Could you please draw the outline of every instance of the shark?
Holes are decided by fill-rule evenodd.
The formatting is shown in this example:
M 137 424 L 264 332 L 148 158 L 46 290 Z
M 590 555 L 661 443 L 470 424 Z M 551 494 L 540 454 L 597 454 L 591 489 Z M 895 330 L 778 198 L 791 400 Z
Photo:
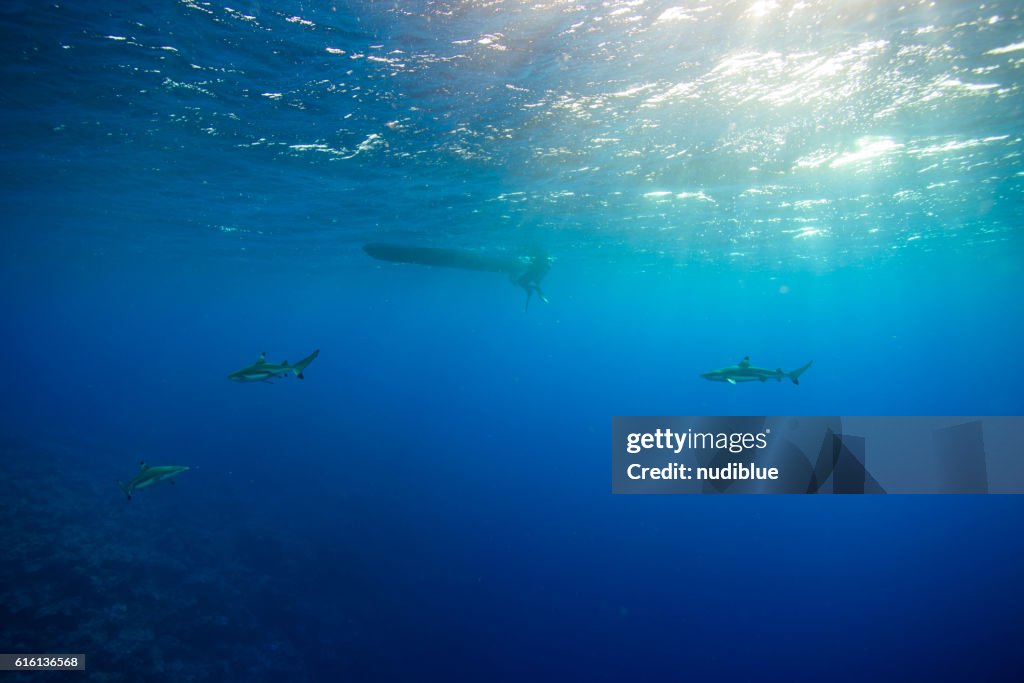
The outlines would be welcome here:
M 793 371 L 786 372 L 779 368 L 772 370 L 765 368 L 759 368 L 751 365 L 749 357 L 745 357 L 737 365 L 723 368 L 704 373 L 699 376 L 711 381 L 726 382 L 732 384 L 757 381 L 764 382 L 770 379 L 780 381 L 784 378 L 790 379 L 793 384 L 799 385 L 799 377 L 812 366 L 812 361 Z
M 269 382 L 270 378 L 285 377 L 292 374 L 300 379 L 304 379 L 303 371 L 319 356 L 319 348 L 296 364 L 291 365 L 286 361 L 279 363 L 266 363 L 266 352 L 261 353 L 256 362 L 228 375 L 228 379 L 237 382 Z
M 173 478 L 190 469 L 186 466 L 150 466 L 142 461 L 137 475 L 126 484 L 117 480 L 118 485 L 130 501 L 132 499 L 132 495 L 136 490 L 146 488 L 162 481 L 167 481 L 172 484 L 176 483 Z

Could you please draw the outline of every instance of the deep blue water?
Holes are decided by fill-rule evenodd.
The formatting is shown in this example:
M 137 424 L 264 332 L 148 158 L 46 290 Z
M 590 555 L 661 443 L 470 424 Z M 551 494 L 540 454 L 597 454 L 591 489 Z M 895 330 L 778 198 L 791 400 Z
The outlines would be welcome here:
M 0 494 L 0 652 L 86 652 L 90 681 L 226 681 L 298 680 L 1015 680 L 1020 668 L 1024 502 L 1019 496 L 611 496 L 610 418 L 614 415 L 1022 415 L 1024 311 L 1023 19 L 1016 3 L 913 3 L 407 2 L 193 2 L 5 3 L 0 11 L 3 248 L 0 252 L 0 350 L 7 361 L 0 433 L 6 484 Z M 540 245 L 555 259 L 543 287 L 551 303 L 531 302 L 502 276 L 376 262 L 360 249 L 368 241 L 513 253 Z M 713 385 L 697 375 L 746 357 L 770 367 L 815 363 L 800 384 Z M 270 360 L 296 360 L 320 348 L 304 379 L 237 385 L 225 377 L 266 351 Z M 114 483 L 134 475 L 140 460 L 193 469 L 128 501 Z

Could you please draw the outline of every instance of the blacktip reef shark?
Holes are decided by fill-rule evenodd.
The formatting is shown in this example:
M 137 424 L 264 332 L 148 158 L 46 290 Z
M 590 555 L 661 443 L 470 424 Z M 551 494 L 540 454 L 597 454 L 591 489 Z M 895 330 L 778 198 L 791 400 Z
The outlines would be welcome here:
M 770 379 L 780 381 L 784 378 L 790 379 L 793 384 L 799 385 L 799 377 L 812 366 L 812 361 L 797 369 L 790 372 L 785 372 L 780 368 L 773 370 L 755 367 L 750 364 L 749 357 L 745 357 L 737 365 L 723 368 L 699 375 L 711 381 L 726 382 L 733 384 L 757 381 L 764 382 Z
M 383 261 L 445 267 L 466 270 L 507 274 L 512 283 L 527 292 L 526 311 L 534 293 L 545 303 L 549 303 L 539 285 L 550 269 L 552 260 L 543 250 L 535 249 L 526 254 L 497 254 L 461 249 L 418 247 L 371 243 L 363 246 L 363 250 L 371 257 Z
M 266 363 L 266 352 L 261 353 L 257 361 L 250 365 L 228 375 L 228 379 L 238 382 L 269 382 L 270 378 L 285 377 L 292 373 L 300 379 L 304 379 L 303 371 L 319 356 L 319 348 L 308 356 L 292 366 L 286 361 L 279 363 Z
M 132 500 L 132 495 L 136 490 L 143 489 L 163 481 L 173 484 L 176 476 L 190 469 L 186 466 L 148 466 L 144 461 L 140 463 L 140 472 L 126 484 L 117 480 L 118 485 L 128 498 Z

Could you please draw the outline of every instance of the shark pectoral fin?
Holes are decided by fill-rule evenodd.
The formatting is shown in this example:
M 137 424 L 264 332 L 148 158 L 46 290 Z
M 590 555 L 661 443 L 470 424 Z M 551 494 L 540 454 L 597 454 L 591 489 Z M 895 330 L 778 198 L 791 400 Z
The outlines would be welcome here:
M 129 488 L 124 484 L 120 481 L 116 481 L 118 486 L 125 494 L 128 500 L 131 501 L 132 497 Z
M 726 381 L 731 384 L 735 386 L 736 382 L 733 378 L 729 377 L 730 378 L 726 378 Z
M 299 371 L 301 372 L 296 373 L 297 378 L 301 380 L 304 380 L 304 376 L 303 372 Z

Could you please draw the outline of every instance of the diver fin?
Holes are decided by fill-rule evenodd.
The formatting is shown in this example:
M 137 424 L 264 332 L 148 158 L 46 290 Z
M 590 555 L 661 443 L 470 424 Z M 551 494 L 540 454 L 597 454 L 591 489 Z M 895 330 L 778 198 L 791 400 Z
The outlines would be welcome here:
M 535 292 L 540 300 L 545 304 L 549 304 L 549 301 L 542 291 L 539 286 L 527 284 L 525 285 L 520 285 L 526 290 L 527 296 L 525 311 L 528 311 L 529 306 L 533 293 Z

